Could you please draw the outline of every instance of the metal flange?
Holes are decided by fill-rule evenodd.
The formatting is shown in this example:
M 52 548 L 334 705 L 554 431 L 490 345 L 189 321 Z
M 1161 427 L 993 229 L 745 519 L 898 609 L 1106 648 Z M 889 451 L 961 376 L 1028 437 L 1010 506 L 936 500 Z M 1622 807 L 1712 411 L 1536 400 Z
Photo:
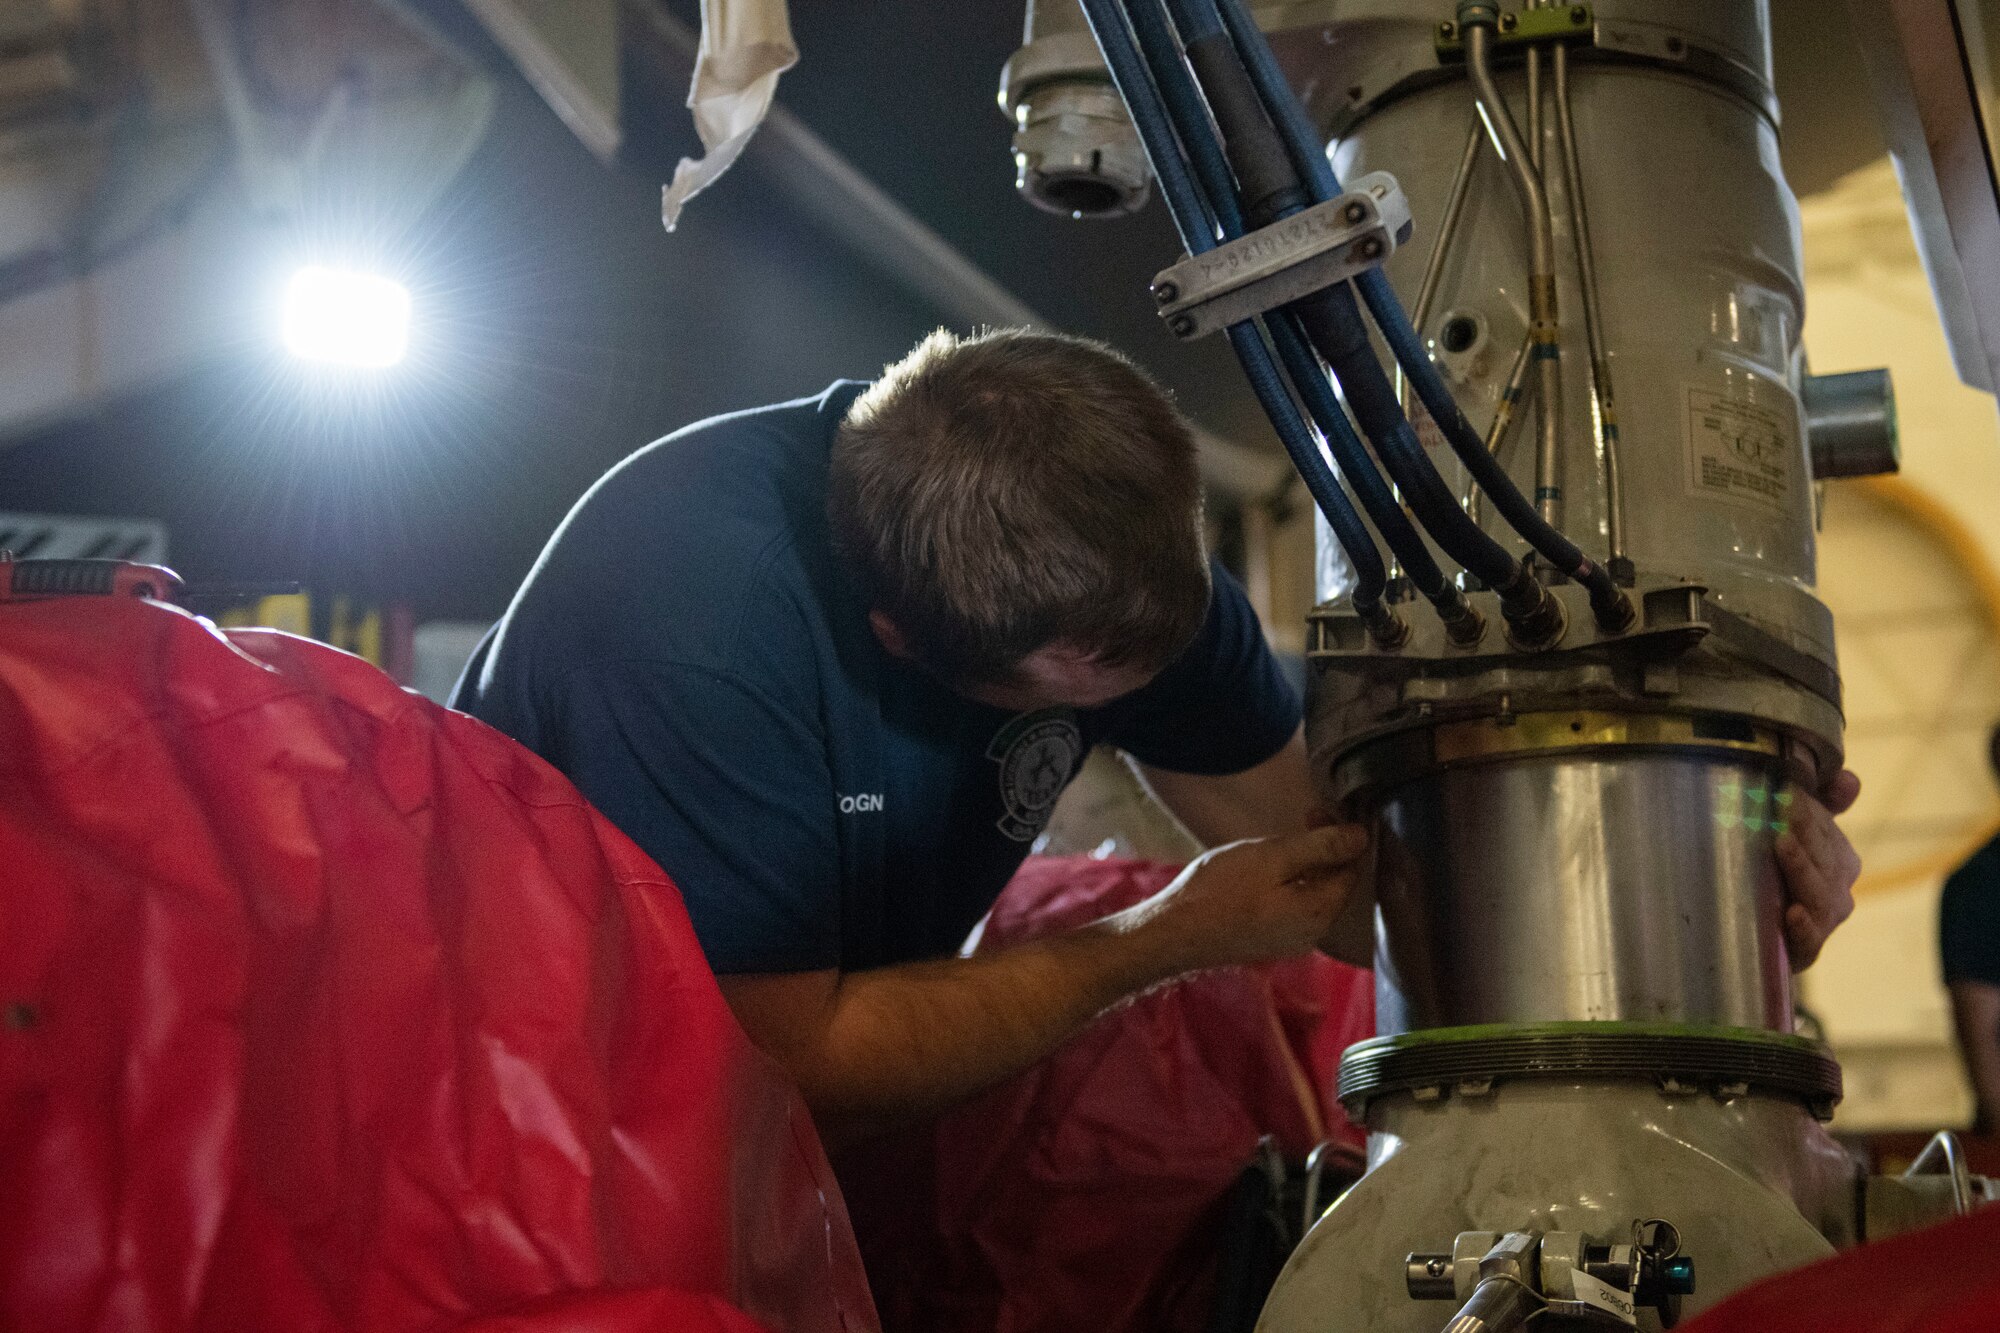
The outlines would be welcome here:
M 1809 1039 L 1758 1029 L 1605 1022 L 1568 1022 L 1546 1024 L 1434 1029 L 1372 1039 L 1349 1047 L 1340 1062 L 1339 1097 L 1351 1116 L 1362 1119 L 1371 1100 L 1398 1092 L 1432 1100 L 1449 1094 L 1482 1095 L 1497 1082 L 1525 1079 L 1646 1081 L 1670 1093 L 1704 1092 L 1722 1096 L 1746 1095 L 1752 1090 L 1800 1099 L 1822 1120 L 1829 1118 L 1843 1091 L 1840 1067 L 1822 1045 Z

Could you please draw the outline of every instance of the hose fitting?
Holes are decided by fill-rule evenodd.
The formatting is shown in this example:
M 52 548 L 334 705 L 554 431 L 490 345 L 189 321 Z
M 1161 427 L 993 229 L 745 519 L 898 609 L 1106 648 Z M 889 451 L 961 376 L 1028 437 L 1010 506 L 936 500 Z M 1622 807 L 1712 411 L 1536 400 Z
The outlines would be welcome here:
M 1607 571 L 1594 568 L 1579 575 L 1579 581 L 1587 586 L 1593 614 L 1599 626 L 1607 633 L 1622 633 L 1631 627 L 1638 617 L 1631 598 Z
M 1536 578 L 1528 562 L 1523 562 L 1520 574 L 1509 585 L 1497 588 L 1511 645 L 1523 651 L 1537 651 L 1552 648 L 1560 642 L 1567 630 L 1567 616 L 1561 601 Z
M 1487 627 L 1485 618 L 1455 585 L 1447 584 L 1442 592 L 1431 600 L 1443 624 L 1450 642 L 1456 647 L 1468 649 L 1475 647 L 1483 640 Z
M 1366 625 L 1368 632 L 1378 648 L 1384 651 L 1395 651 L 1404 646 L 1410 638 L 1411 630 L 1406 620 L 1384 601 L 1377 600 L 1365 605 L 1356 604 L 1356 609 Z
M 1477 24 L 1497 27 L 1499 16 L 1499 7 L 1490 0 L 1459 0 L 1457 7 L 1457 21 L 1461 27 Z

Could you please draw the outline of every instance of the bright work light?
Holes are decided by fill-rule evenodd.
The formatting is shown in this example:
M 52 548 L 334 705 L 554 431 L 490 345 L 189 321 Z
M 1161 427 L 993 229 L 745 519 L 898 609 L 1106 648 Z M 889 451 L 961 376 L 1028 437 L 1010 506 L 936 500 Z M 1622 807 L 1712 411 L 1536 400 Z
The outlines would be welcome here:
M 409 292 L 396 282 L 376 274 L 311 265 L 296 272 L 287 290 L 283 321 L 283 338 L 290 351 L 303 359 L 374 368 L 390 367 L 402 358 L 408 347 L 411 306 Z

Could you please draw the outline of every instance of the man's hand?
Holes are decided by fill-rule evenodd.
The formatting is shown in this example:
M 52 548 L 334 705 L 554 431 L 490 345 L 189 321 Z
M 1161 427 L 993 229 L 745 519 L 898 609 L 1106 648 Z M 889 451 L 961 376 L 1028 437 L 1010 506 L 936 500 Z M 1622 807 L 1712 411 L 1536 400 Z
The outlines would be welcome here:
M 1852 772 L 1841 772 L 1818 797 L 1801 792 L 1790 808 L 1790 829 L 1777 840 L 1776 849 L 1788 899 L 1784 914 L 1784 928 L 1792 969 L 1801 971 L 1815 961 L 1830 933 L 1851 915 L 1854 908 L 1852 891 L 1860 873 L 1860 860 L 1852 844 L 1833 819 L 1848 810 L 1859 796 L 1861 782 Z
M 1164 976 L 1205 968 L 1295 956 L 1311 950 L 1327 933 L 1354 885 L 1367 840 L 1366 830 L 1350 825 L 1333 825 L 1279 838 L 1234 843 L 1206 852 L 1161 892 L 1121 917 L 1124 925 L 1162 949 L 1161 971 Z

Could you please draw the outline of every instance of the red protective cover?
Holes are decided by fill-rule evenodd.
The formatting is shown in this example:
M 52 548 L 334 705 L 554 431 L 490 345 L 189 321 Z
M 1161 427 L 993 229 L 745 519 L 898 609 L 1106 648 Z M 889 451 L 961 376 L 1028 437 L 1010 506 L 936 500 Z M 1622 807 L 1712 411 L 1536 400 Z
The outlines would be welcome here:
M 1678 1333 L 1993 1333 L 2000 1328 L 2000 1205 L 1933 1227 L 1858 1248 L 1750 1287 L 1679 1327 Z
M 721 1002 L 671 882 L 551 768 L 501 734 L 404 691 L 359 659 L 270 631 L 219 632 L 181 611 L 132 599 L 77 598 L 0 606 L 0 1325 L 36 1333 L 458 1329 L 514 1333 L 686 1330 L 848 1333 L 877 1326 L 847 1219 L 804 1108 L 778 1069 L 752 1049 Z
M 1351 1043 L 1373 1035 L 1373 975 L 1316 955 L 1283 964 L 1207 972 L 1154 991 L 1102 1018 L 1038 1067 L 945 1116 L 933 1129 L 842 1154 L 837 1162 L 886 1327 L 896 1333 L 1201 1333 L 1211 1305 L 1219 1205 L 1268 1134 L 1295 1161 L 1329 1137 L 1357 1160 L 1365 1136 L 1345 1118 L 1332 1094 L 1339 1055 Z M 1077 926 L 1151 896 L 1180 869 L 1156 863 L 1078 858 L 1030 859 L 1003 894 L 982 933 L 982 950 Z

